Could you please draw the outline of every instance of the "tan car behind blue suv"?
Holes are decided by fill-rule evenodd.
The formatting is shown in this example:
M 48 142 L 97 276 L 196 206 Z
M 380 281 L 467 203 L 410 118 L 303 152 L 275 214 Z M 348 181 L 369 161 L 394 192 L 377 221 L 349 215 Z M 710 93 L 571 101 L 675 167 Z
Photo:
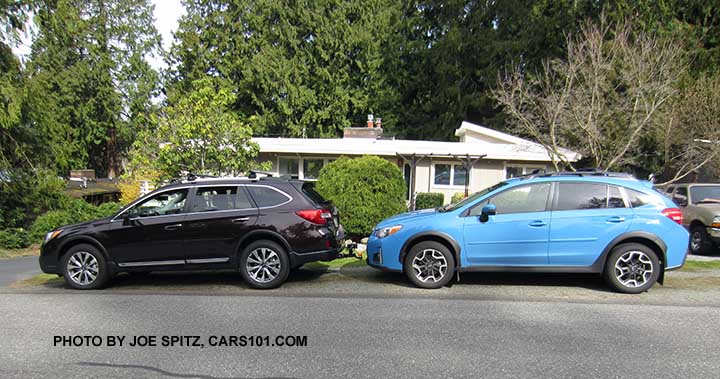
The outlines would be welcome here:
M 684 216 L 683 224 L 691 233 L 689 248 L 693 254 L 707 254 L 716 253 L 720 244 L 720 184 L 702 183 L 681 183 L 667 186 L 663 191 L 666 195 L 672 199 L 682 211 Z

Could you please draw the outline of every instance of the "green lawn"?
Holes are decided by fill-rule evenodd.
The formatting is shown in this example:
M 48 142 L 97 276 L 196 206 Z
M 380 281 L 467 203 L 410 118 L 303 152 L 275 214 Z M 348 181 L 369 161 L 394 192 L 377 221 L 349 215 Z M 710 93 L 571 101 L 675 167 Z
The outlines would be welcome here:
M 64 279 L 54 274 L 45 274 L 43 273 L 27 279 L 21 280 L 11 284 L 11 287 L 16 288 L 21 288 L 41 286 L 48 284 L 61 284 Z
M 336 259 L 331 261 L 325 262 L 320 261 L 316 262 L 307 263 L 302 267 L 313 269 L 325 269 L 329 268 L 352 267 L 362 267 L 366 265 L 365 261 L 365 257 L 363 255 L 363 259 L 351 258 L 346 258 Z
M 40 250 L 40 245 L 35 244 L 27 248 L 21 249 L 8 249 L 0 248 L 0 259 L 6 259 L 27 256 L 39 256 Z
M 712 270 L 716 270 L 720 269 L 720 260 L 706 261 L 691 260 L 687 260 L 684 265 L 682 269 L 684 271 L 695 271 Z

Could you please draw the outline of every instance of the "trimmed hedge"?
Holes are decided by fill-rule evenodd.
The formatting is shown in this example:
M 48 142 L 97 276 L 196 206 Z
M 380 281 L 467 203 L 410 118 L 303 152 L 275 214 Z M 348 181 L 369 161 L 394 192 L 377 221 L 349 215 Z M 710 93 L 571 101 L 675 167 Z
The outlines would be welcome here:
M 432 193 L 434 192 L 427 193 L 421 192 L 416 195 L 416 204 L 415 209 L 419 210 L 422 209 L 428 209 L 440 207 L 444 205 L 444 193 Z
M 106 203 L 96 206 L 90 204 L 80 199 L 73 199 L 65 209 L 50 211 L 38 217 L 33 224 L 30 230 L 30 236 L 33 241 L 40 242 L 46 233 L 60 226 L 78 223 L 111 216 L 117 212 L 121 207 L 119 203 Z
M 6 229 L 0 230 L 0 247 L 8 249 L 19 249 L 27 247 L 31 244 L 31 239 L 28 231 L 22 228 L 10 228 Z
M 370 235 L 374 226 L 383 219 L 406 211 L 406 203 L 405 199 L 406 187 L 402 173 L 398 167 L 387 160 L 374 156 L 364 156 L 360 158 L 351 159 L 347 157 L 342 157 L 328 164 L 321 169 L 316 186 L 317 191 L 336 206 L 340 213 L 341 222 L 351 240 Z

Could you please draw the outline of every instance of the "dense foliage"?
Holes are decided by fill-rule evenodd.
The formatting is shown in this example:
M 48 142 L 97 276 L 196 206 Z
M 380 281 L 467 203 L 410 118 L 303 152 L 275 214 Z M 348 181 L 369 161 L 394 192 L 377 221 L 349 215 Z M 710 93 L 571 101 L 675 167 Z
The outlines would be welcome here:
M 11 249 L 17 249 L 24 248 L 30 245 L 32 241 L 31 240 L 30 235 L 26 229 L 20 228 L 8 228 L 0 230 L 0 248 Z
M 101 176 L 117 177 L 121 170 L 121 160 L 134 140 L 136 134 L 146 126 L 149 115 L 154 109 L 150 99 L 158 93 L 159 75 L 149 65 L 146 58 L 159 52 L 160 37 L 153 23 L 152 5 L 146 0 L 96 0 L 82 1 L 59 0 L 39 2 L 35 17 L 35 23 L 38 29 L 26 69 L 27 81 L 23 118 L 41 138 L 49 153 L 49 165 L 62 173 L 74 168 L 93 168 Z
M 159 172 L 162 179 L 176 178 L 187 172 L 217 175 L 230 175 L 237 176 L 251 168 L 252 160 L 259 152 L 258 145 L 250 140 L 253 131 L 237 114 L 228 111 L 228 106 L 236 99 L 233 94 L 216 81 L 206 78 L 191 82 L 192 91 L 172 105 L 168 106 L 157 128 L 144 131 L 136 142 L 132 153 L 133 163 L 140 169 L 152 168 Z
M 0 180 L 0 228 L 27 227 L 35 217 L 49 210 L 65 208 L 70 200 L 64 193 L 65 185 L 63 180 L 46 171 L 26 172 L 22 170 L 8 170 L 3 172 L 3 176 Z
M 430 193 L 418 193 L 416 196 L 416 210 L 427 209 L 433 209 L 442 206 L 444 203 L 444 194 L 440 193 L 428 192 Z
M 63 209 L 50 211 L 38 217 L 33 224 L 30 230 L 30 237 L 33 242 L 41 242 L 46 233 L 60 226 L 78 223 L 111 216 L 118 212 L 120 208 L 120 204 L 114 203 L 106 203 L 99 206 L 92 205 L 80 199 L 74 199 Z
M 364 156 L 360 158 L 351 159 L 344 156 L 328 164 L 321 169 L 316 188 L 318 192 L 333 203 L 338 208 L 343 226 L 350 237 L 356 239 L 369 235 L 376 224 L 383 219 L 407 210 L 405 200 L 406 186 L 399 168 L 386 160 L 375 156 Z
M 393 0 L 304 0 L 296 1 L 250 0 L 224 1 L 202 0 L 186 2 L 187 15 L 181 20 L 176 44 L 171 53 L 172 63 L 178 67 L 171 71 L 171 90 L 182 93 L 190 90 L 192 81 L 210 74 L 227 82 L 238 96 L 232 108 L 239 113 L 254 117 L 251 124 L 255 133 L 288 136 L 330 137 L 339 134 L 343 128 L 363 120 L 367 113 L 384 114 L 386 120 L 394 118 L 393 111 L 399 101 L 393 70 L 398 51 L 396 38 L 401 24 L 401 3 Z

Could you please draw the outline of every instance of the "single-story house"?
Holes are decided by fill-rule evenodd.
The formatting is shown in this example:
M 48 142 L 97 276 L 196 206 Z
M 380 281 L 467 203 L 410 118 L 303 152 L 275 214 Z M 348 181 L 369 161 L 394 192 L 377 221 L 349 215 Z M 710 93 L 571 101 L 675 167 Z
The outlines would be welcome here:
M 538 169 L 550 170 L 553 166 L 548 153 L 540 144 L 464 121 L 455 132 L 458 142 L 405 140 L 382 137 L 382 128 L 375 127 L 345 128 L 343 138 L 318 139 L 302 138 L 270 138 L 260 137 L 252 138 L 260 147 L 259 161 L 272 161 L 272 172 L 277 175 L 289 175 L 306 180 L 316 180 L 323 165 L 341 156 L 376 155 L 395 163 L 402 169 L 408 188 L 408 195 L 420 192 L 443 192 L 446 204 L 456 192 L 472 193 L 511 177 L 530 173 Z M 564 149 L 563 154 L 572 162 L 580 158 L 580 154 Z
M 96 178 L 95 171 L 91 169 L 85 169 L 83 170 L 71 170 L 70 175 L 66 183 L 65 193 L 72 197 L 85 200 L 85 201 L 94 205 L 99 205 L 108 202 L 115 202 L 119 201 L 121 193 L 116 179 L 100 178 Z

